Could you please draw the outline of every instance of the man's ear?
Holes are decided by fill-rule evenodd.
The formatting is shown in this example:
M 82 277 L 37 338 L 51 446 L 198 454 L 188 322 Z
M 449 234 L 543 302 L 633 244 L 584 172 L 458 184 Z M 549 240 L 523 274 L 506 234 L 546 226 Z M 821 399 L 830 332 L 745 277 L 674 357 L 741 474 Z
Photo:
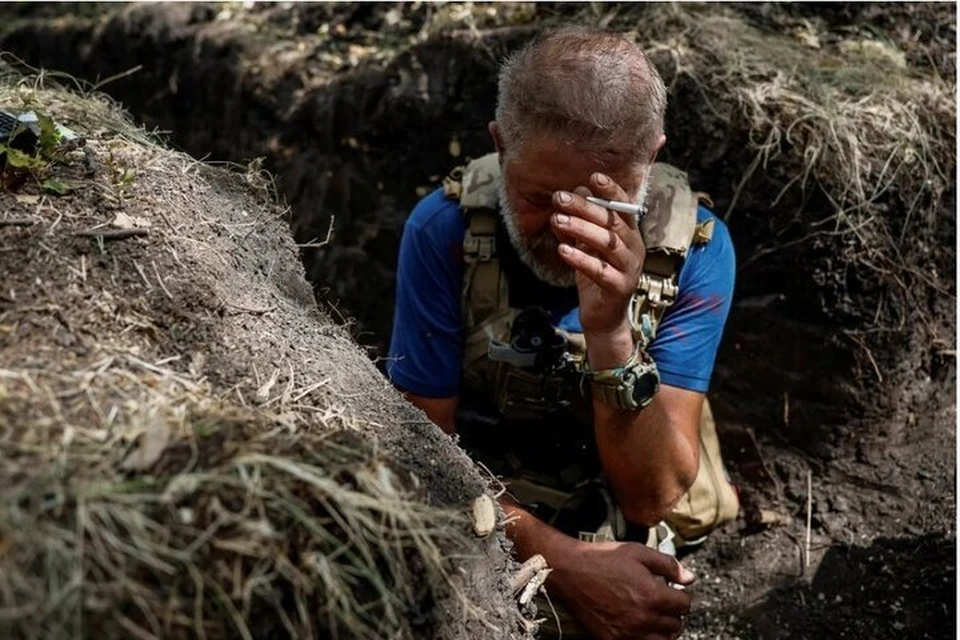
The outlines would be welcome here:
M 490 133 L 494 143 L 495 148 L 500 158 L 500 162 L 503 163 L 504 149 L 501 133 L 498 125 L 496 121 L 491 121 L 488 125 L 488 130 Z
M 666 136 L 662 133 L 658 141 L 655 145 L 652 152 L 650 160 L 650 164 L 654 163 L 659 152 L 664 146 L 666 141 Z

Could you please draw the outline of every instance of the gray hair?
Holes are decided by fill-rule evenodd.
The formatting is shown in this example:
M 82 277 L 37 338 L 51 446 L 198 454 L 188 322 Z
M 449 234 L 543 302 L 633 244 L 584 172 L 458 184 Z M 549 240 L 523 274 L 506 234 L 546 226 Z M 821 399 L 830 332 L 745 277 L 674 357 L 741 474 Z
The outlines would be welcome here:
M 646 162 L 663 132 L 666 103 L 666 90 L 657 70 L 637 45 L 618 34 L 590 28 L 568 27 L 540 34 L 506 59 L 500 69 L 496 118 L 507 154 L 514 151 L 528 135 L 545 133 L 564 136 L 567 142 L 578 147 L 586 147 L 615 164 Z

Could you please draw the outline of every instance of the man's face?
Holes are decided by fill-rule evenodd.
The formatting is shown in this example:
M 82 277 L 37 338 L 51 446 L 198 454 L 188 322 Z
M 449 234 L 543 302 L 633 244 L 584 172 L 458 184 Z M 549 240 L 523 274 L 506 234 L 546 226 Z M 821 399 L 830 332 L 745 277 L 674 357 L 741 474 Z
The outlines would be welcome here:
M 545 134 L 527 138 L 517 150 L 504 156 L 500 194 L 501 213 L 510 237 L 521 259 L 538 278 L 551 285 L 567 287 L 575 285 L 575 271 L 560 259 L 557 249 L 562 239 L 556 236 L 551 225 L 551 217 L 555 211 L 552 202 L 553 193 L 559 190 L 573 191 L 577 186 L 588 186 L 590 176 L 597 171 L 605 172 L 639 203 L 645 198 L 644 170 L 602 166 L 591 154 L 572 146 L 568 146 L 551 136 Z

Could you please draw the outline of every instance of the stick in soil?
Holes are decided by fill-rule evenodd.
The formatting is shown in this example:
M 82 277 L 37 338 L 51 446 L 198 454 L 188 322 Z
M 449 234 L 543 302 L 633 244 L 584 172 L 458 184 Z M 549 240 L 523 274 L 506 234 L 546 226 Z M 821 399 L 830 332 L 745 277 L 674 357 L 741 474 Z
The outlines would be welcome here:
M 545 558 L 541 554 L 536 554 L 523 563 L 520 568 L 511 580 L 511 589 L 514 594 L 519 593 L 539 572 L 548 568 Z
M 807 493 L 806 516 L 806 531 L 805 544 L 804 569 L 808 568 L 810 563 L 811 532 L 812 510 L 812 473 L 808 470 L 807 477 Z
M 548 568 L 540 571 L 535 575 L 525 587 L 519 599 L 519 602 L 522 606 L 528 604 L 543 586 L 552 570 Z
M 105 240 L 115 240 L 124 239 L 132 237 L 141 237 L 149 235 L 149 230 L 144 228 L 132 228 L 130 229 L 90 229 L 78 231 L 71 234 L 77 237 L 82 237 L 101 238 Z
M 11 226 L 22 227 L 32 226 L 40 221 L 36 218 L 13 218 L 9 219 L 0 219 L 0 227 Z

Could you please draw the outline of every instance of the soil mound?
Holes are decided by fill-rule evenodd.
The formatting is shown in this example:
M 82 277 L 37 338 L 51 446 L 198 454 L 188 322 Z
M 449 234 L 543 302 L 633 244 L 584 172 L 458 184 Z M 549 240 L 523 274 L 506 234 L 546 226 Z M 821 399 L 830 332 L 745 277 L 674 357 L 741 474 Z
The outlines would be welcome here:
M 45 128 L 31 165 L 9 148 L 0 191 L 0 363 L 0 627 L 5 638 L 193 637 L 474 638 L 480 628 L 489 637 L 523 637 L 505 578 L 511 569 L 500 534 L 477 540 L 467 511 L 486 483 L 454 444 L 397 395 L 346 332 L 318 310 L 288 228 L 287 211 L 274 203 L 269 178 L 257 172 L 214 167 L 161 147 L 131 125 L 115 105 L 96 95 L 81 96 L 4 70 L 0 82 L 0 105 L 47 115 L 82 135 L 86 144 L 64 142 Z

